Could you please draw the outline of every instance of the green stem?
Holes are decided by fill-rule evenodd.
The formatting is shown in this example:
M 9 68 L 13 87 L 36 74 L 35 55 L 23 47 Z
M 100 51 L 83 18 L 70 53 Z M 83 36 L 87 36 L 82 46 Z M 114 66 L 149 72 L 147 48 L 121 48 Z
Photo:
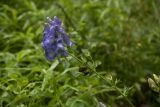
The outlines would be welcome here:
M 91 67 L 87 64 L 84 65 L 86 66 L 92 71 L 100 78 L 104 80 L 111 86 L 112 86 L 112 84 L 106 81 L 109 81 L 107 80 L 102 76 L 96 72 L 96 70 Z M 129 99 L 122 93 L 120 89 L 115 86 L 117 85 L 114 85 L 115 89 L 120 93 L 120 96 L 121 94 L 130 105 L 131 107 L 135 107 Z M 72 54 L 68 52 L 69 56 L 70 55 L 78 61 L 79 63 L 84 64 L 83 61 L 82 61 Z
M 64 14 L 66 18 L 71 25 L 74 29 L 75 31 L 76 29 L 76 28 L 73 23 L 71 19 L 63 7 L 64 6 L 59 5 L 61 4 L 55 3 L 56 6 L 61 9 L 61 10 Z
M 30 70 L 32 68 L 0 68 L 0 70 L 9 70 L 13 69 L 24 70 Z

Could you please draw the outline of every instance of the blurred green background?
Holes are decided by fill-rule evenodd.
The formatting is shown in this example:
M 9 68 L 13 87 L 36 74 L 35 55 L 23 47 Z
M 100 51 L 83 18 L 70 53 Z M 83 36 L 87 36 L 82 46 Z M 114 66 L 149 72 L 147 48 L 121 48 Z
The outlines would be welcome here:
M 75 59 L 68 55 L 68 61 L 60 63 L 56 60 L 49 62 L 45 59 L 44 53 L 41 47 L 41 41 L 44 24 L 47 16 L 51 17 L 58 16 L 63 23 L 63 25 L 66 31 L 70 36 L 71 40 L 75 42 L 74 51 L 76 56 L 80 58 L 87 53 L 92 60 L 96 65 L 96 70 L 99 74 L 108 79 L 108 83 L 115 84 L 136 107 L 159 107 L 160 103 L 160 94 L 150 89 L 147 81 L 148 77 L 154 73 L 158 75 L 160 68 L 160 0 L 0 0 L 0 107 L 103 107 L 102 103 L 108 107 L 131 107 L 122 96 L 111 86 L 107 84 L 104 80 L 97 78 L 97 75 L 90 73 L 89 75 L 85 75 L 81 72 L 79 72 L 82 67 Z

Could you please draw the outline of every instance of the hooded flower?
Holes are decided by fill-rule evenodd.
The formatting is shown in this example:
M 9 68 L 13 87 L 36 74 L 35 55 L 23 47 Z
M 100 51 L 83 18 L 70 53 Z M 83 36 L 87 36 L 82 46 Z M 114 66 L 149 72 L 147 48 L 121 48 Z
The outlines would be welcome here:
M 42 43 L 41 43 L 45 53 L 46 58 L 51 61 L 54 60 L 55 57 L 62 56 L 66 57 L 67 55 L 67 53 L 65 49 L 66 46 L 72 46 L 73 44 L 74 43 L 70 41 L 61 25 L 61 21 L 55 16 L 53 20 L 52 20 L 48 17 L 47 16 L 48 22 L 45 26 L 44 28 L 43 35 Z

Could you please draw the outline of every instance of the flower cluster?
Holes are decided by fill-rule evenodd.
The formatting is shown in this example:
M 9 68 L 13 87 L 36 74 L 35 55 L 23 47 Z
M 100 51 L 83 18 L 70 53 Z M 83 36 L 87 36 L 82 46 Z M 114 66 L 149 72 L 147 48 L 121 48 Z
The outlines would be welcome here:
M 45 26 L 44 28 L 43 35 L 42 43 L 41 43 L 45 53 L 46 58 L 51 61 L 55 59 L 54 58 L 58 57 L 59 55 L 62 56 L 66 57 L 67 55 L 67 53 L 65 49 L 66 46 L 72 46 L 73 44 L 74 43 L 70 41 L 61 25 L 61 21 L 55 16 L 53 20 L 52 20 L 48 17 L 47 16 L 48 22 Z

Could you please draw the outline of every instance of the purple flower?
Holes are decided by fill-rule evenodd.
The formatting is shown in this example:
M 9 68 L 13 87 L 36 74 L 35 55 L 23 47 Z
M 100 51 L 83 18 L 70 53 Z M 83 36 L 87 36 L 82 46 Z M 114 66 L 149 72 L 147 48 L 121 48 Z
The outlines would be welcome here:
M 55 59 L 53 58 L 59 57 L 57 56 L 62 56 L 66 57 L 67 55 L 67 51 L 66 53 L 65 47 L 70 46 L 74 45 L 73 44 L 67 36 L 65 31 L 62 27 L 61 25 L 61 21 L 55 16 L 53 20 L 52 20 L 48 17 L 47 16 L 48 22 L 45 26 L 44 28 L 43 35 L 42 43 L 41 43 L 45 53 L 46 58 L 51 61 Z

